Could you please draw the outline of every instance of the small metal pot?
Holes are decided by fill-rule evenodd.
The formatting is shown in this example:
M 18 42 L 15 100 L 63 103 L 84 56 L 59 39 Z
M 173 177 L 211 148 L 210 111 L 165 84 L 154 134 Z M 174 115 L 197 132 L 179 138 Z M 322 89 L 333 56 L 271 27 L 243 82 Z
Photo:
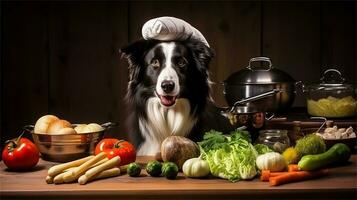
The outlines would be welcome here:
M 229 76 L 224 82 L 224 95 L 229 106 L 232 106 L 238 99 L 244 99 L 264 93 L 276 89 L 282 91 L 272 96 L 252 102 L 248 103 L 247 106 L 252 106 L 256 108 L 260 111 L 269 112 L 283 112 L 290 108 L 294 101 L 295 97 L 295 80 L 288 74 L 278 69 L 274 68 L 270 59 L 266 57 L 258 57 L 250 59 L 248 67 L 238 71 Z M 254 69 L 251 64 L 254 62 L 268 62 L 268 69 Z
M 252 141 L 256 140 L 259 134 L 259 130 L 260 130 L 264 128 L 265 122 L 267 120 L 265 112 L 258 111 L 255 107 L 251 106 L 241 106 L 237 105 L 239 106 L 234 106 L 231 108 L 227 108 L 224 112 L 223 110 L 221 114 L 227 118 L 232 126 L 235 128 L 245 126 L 248 131 L 249 131 L 251 135 Z

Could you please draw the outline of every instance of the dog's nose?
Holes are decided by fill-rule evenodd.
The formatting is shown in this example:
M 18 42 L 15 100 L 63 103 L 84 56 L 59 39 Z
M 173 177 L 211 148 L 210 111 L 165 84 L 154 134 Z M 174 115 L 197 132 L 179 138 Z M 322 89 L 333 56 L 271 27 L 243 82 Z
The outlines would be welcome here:
M 175 83 L 173 81 L 169 80 L 166 80 L 161 83 L 161 87 L 165 93 L 169 93 L 173 91 L 175 86 Z

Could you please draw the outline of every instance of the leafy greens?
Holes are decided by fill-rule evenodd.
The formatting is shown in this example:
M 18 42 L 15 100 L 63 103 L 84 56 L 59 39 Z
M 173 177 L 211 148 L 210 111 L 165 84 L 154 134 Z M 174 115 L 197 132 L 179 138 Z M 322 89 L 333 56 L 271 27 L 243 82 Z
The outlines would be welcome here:
M 203 157 L 208 163 L 210 167 L 211 173 L 215 176 L 227 179 L 233 182 L 244 179 L 251 179 L 257 174 L 256 165 L 256 158 L 258 154 L 251 142 L 250 136 L 248 132 L 243 130 L 238 130 L 231 132 L 231 134 L 227 136 L 222 134 L 223 133 L 213 130 L 205 133 L 203 141 L 198 143 Z
M 258 153 L 259 155 L 264 154 L 269 152 L 273 152 L 274 151 L 267 146 L 268 145 L 261 144 L 258 144 L 254 145 L 254 147 Z

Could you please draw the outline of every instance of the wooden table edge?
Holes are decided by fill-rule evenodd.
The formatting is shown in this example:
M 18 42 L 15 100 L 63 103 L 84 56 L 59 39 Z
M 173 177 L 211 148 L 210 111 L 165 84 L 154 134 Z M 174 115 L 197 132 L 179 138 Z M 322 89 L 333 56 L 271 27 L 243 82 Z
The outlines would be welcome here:
M 84 190 L 76 191 L 66 190 L 54 191 L 32 190 L 14 190 L 8 191 L 4 190 L 0 191 L 0 196 L 7 197 L 23 197 L 28 196 L 47 197 L 54 196 L 58 197 L 75 196 L 92 196 L 102 197 L 109 196 L 142 197 L 146 197 L 150 196 L 153 197 L 174 196 L 203 196 L 201 195 L 210 196 L 225 196 L 246 197 L 253 196 L 257 197 L 262 196 L 269 195 L 269 197 L 276 196 L 280 196 L 280 197 L 296 195 L 301 196 L 301 197 L 310 195 L 314 196 L 323 194 L 326 195 L 333 195 L 330 197 L 350 197 L 356 200 L 357 196 L 357 188 L 337 188 L 332 189 L 330 188 L 308 189 L 285 189 L 275 188 L 271 190 L 247 189 L 231 189 L 209 190 L 111 190 Z

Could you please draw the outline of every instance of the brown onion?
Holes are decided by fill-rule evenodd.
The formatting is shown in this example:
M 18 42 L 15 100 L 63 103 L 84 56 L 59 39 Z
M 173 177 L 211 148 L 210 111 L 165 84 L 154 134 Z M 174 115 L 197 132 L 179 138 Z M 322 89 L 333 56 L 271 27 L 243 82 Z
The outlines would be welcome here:
M 199 148 L 197 144 L 189 139 L 186 138 L 181 136 L 169 136 L 162 142 L 161 147 L 161 156 L 163 161 L 167 161 L 174 162 L 181 169 L 184 162 L 189 159 L 192 158 L 198 157 L 200 154 Z

